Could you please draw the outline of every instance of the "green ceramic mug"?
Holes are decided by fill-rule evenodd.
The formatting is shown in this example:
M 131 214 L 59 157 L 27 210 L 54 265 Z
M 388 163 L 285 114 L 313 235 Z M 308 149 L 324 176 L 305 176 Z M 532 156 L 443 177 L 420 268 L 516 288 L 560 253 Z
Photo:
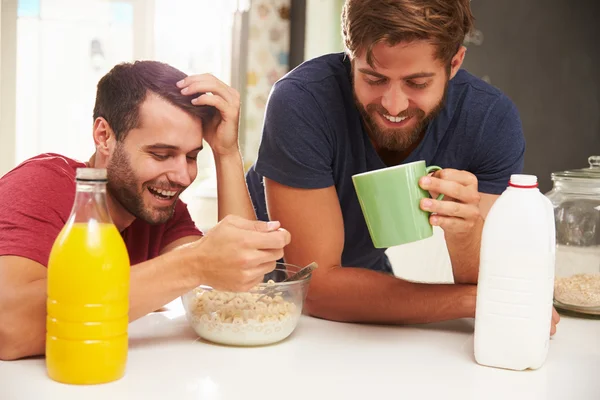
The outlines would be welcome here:
M 433 229 L 429 221 L 429 212 L 423 211 L 420 207 L 421 199 L 430 197 L 429 193 L 419 186 L 420 178 L 443 168 L 436 166 L 427 167 L 424 160 L 414 162 L 353 175 L 352 179 L 371 238 L 376 248 L 385 248 L 417 241 L 433 236 Z M 440 194 L 436 200 L 441 200 L 444 196 Z

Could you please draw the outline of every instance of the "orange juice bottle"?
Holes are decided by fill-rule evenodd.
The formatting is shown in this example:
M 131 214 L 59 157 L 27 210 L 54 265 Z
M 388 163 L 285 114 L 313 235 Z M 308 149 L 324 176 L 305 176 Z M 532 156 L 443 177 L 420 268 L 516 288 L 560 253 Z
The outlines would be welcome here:
M 106 187 L 107 177 L 105 169 L 79 168 L 76 175 L 76 196 L 70 216 L 54 243 L 49 257 L 47 289 L 48 293 L 47 303 L 46 366 L 49 377 L 56 381 L 69 384 L 94 384 L 110 382 L 120 378 L 125 374 L 128 346 L 128 323 L 130 264 L 127 250 L 120 233 L 112 222 L 106 203 Z

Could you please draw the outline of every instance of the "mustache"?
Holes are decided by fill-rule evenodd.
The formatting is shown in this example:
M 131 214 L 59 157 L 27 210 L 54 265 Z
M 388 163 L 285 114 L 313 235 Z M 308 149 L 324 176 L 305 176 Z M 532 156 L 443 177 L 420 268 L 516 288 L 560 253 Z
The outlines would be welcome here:
M 146 186 L 150 186 L 157 189 L 161 190 L 170 191 L 182 191 L 188 187 L 177 184 L 173 184 L 169 182 L 150 182 L 146 184 Z
M 423 111 L 417 108 L 418 109 L 407 108 L 409 109 L 404 110 L 396 115 L 393 115 L 387 111 L 384 107 L 379 104 L 370 104 L 365 108 L 369 113 L 376 112 L 383 114 L 390 115 L 390 116 L 403 118 L 418 117 L 425 115 Z

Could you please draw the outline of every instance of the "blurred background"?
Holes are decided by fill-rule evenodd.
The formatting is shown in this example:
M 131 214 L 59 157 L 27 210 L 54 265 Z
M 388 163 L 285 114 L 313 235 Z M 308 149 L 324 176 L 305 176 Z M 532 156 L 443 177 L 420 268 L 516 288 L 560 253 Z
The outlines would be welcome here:
M 271 86 L 288 71 L 307 59 L 327 53 L 343 51 L 340 30 L 340 16 L 343 0 L 2 0 L 0 28 L 0 176 L 28 157 L 44 152 L 56 152 L 86 161 L 94 151 L 91 133 L 95 87 L 99 79 L 118 62 L 151 59 L 167 62 L 189 74 L 210 72 L 237 89 L 242 94 L 241 144 L 247 168 L 254 162 L 259 144 L 265 105 Z M 588 156 L 600 154 L 600 53 L 596 42 L 600 36 L 600 3 L 596 0 L 472 0 L 472 9 L 476 19 L 476 31 L 464 41 L 468 49 L 464 68 L 501 89 L 515 102 L 520 112 L 527 141 L 525 172 L 538 175 L 543 193 L 551 190 L 550 174 L 554 171 L 586 167 Z M 208 230 L 216 221 L 216 185 L 210 151 L 203 151 L 199 159 L 199 176 L 184 196 L 199 227 Z M 427 240 L 415 246 L 428 246 Z M 443 252 L 432 257 L 447 257 Z

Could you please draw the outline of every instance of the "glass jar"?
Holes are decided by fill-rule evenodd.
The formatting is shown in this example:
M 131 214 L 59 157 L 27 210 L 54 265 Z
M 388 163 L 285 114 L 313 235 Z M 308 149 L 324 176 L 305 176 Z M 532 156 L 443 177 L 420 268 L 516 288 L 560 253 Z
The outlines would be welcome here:
M 583 314 L 600 316 L 600 156 L 592 156 L 588 159 L 590 167 L 552 173 L 553 189 L 545 195 L 553 202 L 556 225 L 556 258 L 554 304 L 557 309 Z

